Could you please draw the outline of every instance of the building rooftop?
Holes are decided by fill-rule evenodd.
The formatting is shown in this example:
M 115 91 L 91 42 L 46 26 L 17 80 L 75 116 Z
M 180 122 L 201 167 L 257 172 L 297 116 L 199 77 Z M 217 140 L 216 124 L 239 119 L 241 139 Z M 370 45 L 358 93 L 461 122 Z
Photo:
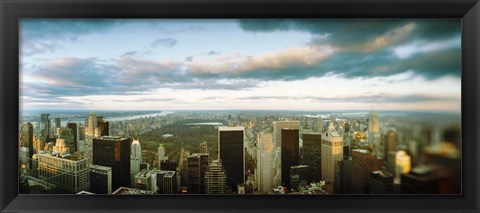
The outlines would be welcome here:
M 90 167 L 90 169 L 103 170 L 107 171 L 112 169 L 111 168 L 111 167 L 104 166 L 92 164 L 88 167 Z
M 221 126 L 217 128 L 219 129 L 217 130 L 222 131 L 244 131 L 244 127 L 242 126 L 231 127 L 225 126 Z
M 120 187 L 111 194 L 124 195 L 135 195 L 150 194 L 154 194 L 154 192 L 152 191 L 143 190 L 137 189 L 126 187 Z
M 129 138 L 124 138 L 116 136 L 101 136 L 103 137 L 98 138 L 102 140 L 115 141 L 128 139 Z
M 74 155 L 62 153 L 56 152 L 54 151 L 50 153 L 48 152 L 42 151 L 44 152 L 39 152 L 37 155 L 37 157 L 42 156 L 44 156 L 56 158 L 73 161 L 87 160 L 80 155 Z
M 366 153 L 370 153 L 370 151 L 365 149 L 353 149 L 350 151 L 354 152 L 358 152 L 366 154 Z

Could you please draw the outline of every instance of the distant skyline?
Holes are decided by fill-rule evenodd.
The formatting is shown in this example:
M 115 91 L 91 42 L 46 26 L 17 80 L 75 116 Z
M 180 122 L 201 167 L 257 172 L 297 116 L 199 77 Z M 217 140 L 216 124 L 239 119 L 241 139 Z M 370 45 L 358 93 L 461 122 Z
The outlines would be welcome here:
M 239 20 L 177 19 L 20 19 L 20 106 L 22 111 L 47 109 L 58 110 L 78 109 L 117 110 L 292 110 L 318 111 L 339 110 L 399 110 L 460 112 L 461 96 L 461 19 L 247 19 Z

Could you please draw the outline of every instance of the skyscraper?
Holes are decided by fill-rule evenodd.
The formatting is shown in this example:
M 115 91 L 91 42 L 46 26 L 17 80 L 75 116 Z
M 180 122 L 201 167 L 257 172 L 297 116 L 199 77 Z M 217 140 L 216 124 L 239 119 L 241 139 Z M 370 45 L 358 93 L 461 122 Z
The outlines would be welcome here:
M 131 139 L 129 138 L 112 137 L 108 136 L 103 136 L 102 138 L 93 138 L 93 164 L 98 165 L 110 167 L 112 168 L 112 189 L 117 189 L 121 186 L 125 186 L 129 187 L 131 183 L 130 180 L 131 179 L 130 172 L 130 165 Z
M 322 154 L 321 167 L 322 180 L 332 183 L 333 186 L 335 186 L 335 178 L 338 159 L 339 160 L 343 159 L 343 138 L 335 129 L 331 122 L 326 133 L 322 133 L 322 146 L 321 150 Z M 327 192 L 333 193 L 333 188 Z
M 138 172 L 138 173 L 134 175 L 134 179 L 133 183 L 134 183 L 133 188 L 142 190 L 151 191 L 156 191 L 156 185 L 155 181 L 157 180 L 153 176 L 151 176 L 155 174 L 150 171 L 142 170 L 144 171 Z
M 157 151 L 158 151 L 157 156 L 158 154 L 158 165 L 160 166 L 162 161 L 167 160 L 168 160 L 168 157 L 166 156 L 166 152 L 165 148 L 163 144 L 160 144 Z
M 200 143 L 199 148 L 200 146 L 200 153 L 203 153 L 208 154 L 207 143 L 206 141 L 202 141 L 204 142 Z
M 281 130 L 285 128 L 294 129 L 300 129 L 300 122 L 298 121 L 274 121 L 273 124 L 273 130 L 274 152 L 274 163 L 273 167 L 274 171 L 274 185 L 281 185 L 282 183 L 282 176 L 281 171 L 282 173 L 281 160 L 281 144 L 282 132 Z
M 374 154 L 367 150 L 363 149 L 353 149 L 352 152 L 352 193 L 357 194 L 364 194 L 369 192 L 369 174 L 374 171 L 381 169 L 383 164 L 383 160 L 378 158 Z
M 57 117 L 56 119 L 55 117 L 55 128 L 61 128 L 61 119 Z
M 34 153 L 33 142 L 33 126 L 31 123 L 27 122 L 21 124 L 19 130 L 20 130 L 19 141 L 19 147 L 24 147 L 28 148 L 28 154 L 27 158 L 30 159 L 31 159 Z
M 140 165 L 142 162 L 142 152 L 140 142 L 137 140 L 133 140 L 132 145 L 131 143 L 130 162 L 130 173 L 132 184 L 133 187 L 133 183 L 135 175 L 140 171 Z
M 36 155 L 38 159 L 39 173 L 39 178 L 50 183 L 56 184 L 60 193 L 64 193 L 71 194 L 77 193 L 81 191 L 89 191 L 89 168 L 87 164 L 87 159 L 83 158 L 79 158 L 75 156 L 68 154 L 62 154 L 54 155 L 47 153 L 40 153 Z
M 241 126 L 237 127 L 218 127 L 218 145 L 219 159 L 221 159 L 225 170 L 227 175 L 227 186 L 231 188 L 233 192 L 237 190 L 237 185 L 245 182 L 245 159 L 244 136 L 244 127 Z
M 59 130 L 59 134 L 58 138 L 64 139 L 66 145 L 69 149 L 69 151 L 72 155 L 76 150 L 76 144 L 75 142 L 73 130 L 69 128 L 60 128 Z
M 377 170 L 378 171 L 374 171 L 369 174 L 369 194 L 392 194 L 394 190 L 393 177 L 390 173 L 385 172 Z
M 49 116 L 51 115 L 47 113 L 42 113 L 41 116 L 41 121 L 40 125 L 41 133 L 46 139 L 49 139 L 51 137 L 50 134 L 51 122 Z
M 193 153 L 189 158 L 188 156 L 188 166 L 187 170 L 188 174 L 188 182 L 187 187 L 189 195 L 190 194 L 202 194 L 204 193 L 205 183 L 205 173 L 208 166 L 208 162 L 209 162 L 208 158 L 208 154 Z
M 87 136 L 94 137 L 95 135 L 95 128 L 98 127 L 97 119 L 94 113 L 92 112 L 91 112 L 87 120 L 87 125 L 85 129 L 85 135 Z
M 90 165 L 90 174 L 89 172 L 90 178 L 90 192 L 97 194 L 111 194 L 112 192 L 112 169 L 109 167 L 102 166 L 96 165 Z
M 297 166 L 291 166 L 290 169 L 290 181 L 291 191 L 294 190 L 298 191 L 300 186 L 308 184 L 309 176 L 310 176 L 309 171 L 308 165 L 299 165 Z
M 300 164 L 299 149 L 299 129 L 291 129 L 285 128 L 281 130 L 281 170 L 282 184 L 289 190 L 291 190 L 290 175 L 290 171 L 292 166 L 297 166 Z
M 159 194 L 176 194 L 178 193 L 177 180 L 177 175 L 176 171 L 162 170 L 152 170 L 153 173 L 156 173 L 156 184 L 157 188 L 156 193 Z
M 352 192 L 352 161 L 351 159 L 344 156 L 344 160 L 339 160 L 338 159 L 336 173 L 337 171 L 336 179 L 338 180 L 338 184 L 336 184 L 335 193 L 342 194 L 351 194 Z
M 320 133 L 304 133 L 302 135 L 303 139 L 303 143 L 301 161 L 301 165 L 309 165 L 310 181 L 314 181 L 318 182 L 321 178 L 321 150 L 322 138 Z
M 100 128 L 99 133 L 100 136 L 108 136 L 109 134 L 109 122 L 104 120 L 102 116 L 97 116 L 97 127 Z
M 226 188 L 226 180 L 227 178 L 225 172 L 221 163 L 221 160 L 213 160 L 209 165 L 205 174 L 205 193 L 208 194 L 225 194 Z
M 374 152 L 373 153 L 377 156 L 383 157 L 384 155 L 384 151 L 383 153 L 382 148 L 380 145 L 381 140 L 380 129 L 379 115 L 378 112 L 373 112 L 373 111 L 369 113 L 368 128 L 368 142 L 373 145 Z
M 257 170 L 256 172 L 258 185 L 258 189 L 260 193 L 267 193 L 273 190 L 274 185 L 273 184 L 273 138 L 272 134 L 259 134 L 257 139 L 258 143 L 257 158 Z
M 67 128 L 71 129 L 72 130 L 74 146 L 74 151 L 78 151 L 78 145 L 79 135 L 79 131 L 78 124 L 76 123 L 69 123 L 71 122 L 67 123 Z
M 404 150 L 400 150 L 396 152 L 395 161 L 395 173 L 394 178 L 396 182 L 400 182 L 402 173 L 403 174 L 407 174 L 410 172 L 412 165 L 411 158 Z
M 385 161 L 389 162 L 390 158 L 389 160 L 390 156 L 387 154 L 390 152 L 394 152 L 396 151 L 397 141 L 397 135 L 395 131 L 391 130 L 389 130 L 386 135 L 385 138 L 384 155 Z

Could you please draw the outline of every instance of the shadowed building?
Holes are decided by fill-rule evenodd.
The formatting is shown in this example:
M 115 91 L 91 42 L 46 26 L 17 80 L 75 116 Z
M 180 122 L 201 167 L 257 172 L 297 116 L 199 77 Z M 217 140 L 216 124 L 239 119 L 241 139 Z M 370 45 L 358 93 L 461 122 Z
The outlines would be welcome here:
M 97 165 L 90 165 L 90 192 L 97 194 L 111 194 L 112 192 L 112 171 L 110 167 L 101 166 Z
M 292 166 L 297 166 L 300 164 L 299 149 L 299 129 L 289 129 L 285 128 L 281 130 L 281 170 L 282 184 L 289 190 L 291 190 L 290 173 Z
M 309 165 L 309 171 L 310 177 L 309 181 L 314 181 L 318 182 L 321 178 L 321 148 L 322 138 L 320 133 L 312 133 L 306 134 L 302 134 L 303 139 L 303 143 L 301 161 L 301 165 Z
M 194 153 L 189 157 L 188 158 L 188 164 L 187 162 L 188 168 L 187 167 L 188 177 L 188 182 L 187 187 L 189 195 L 190 194 L 202 194 L 204 193 L 205 183 L 205 173 L 208 166 L 209 159 L 209 155 L 207 154 Z
M 100 138 L 93 138 L 93 164 L 98 165 L 104 166 L 112 168 L 112 189 L 117 189 L 122 186 L 128 187 L 131 185 L 130 178 L 131 180 L 130 171 L 130 162 L 131 140 L 130 138 L 110 137 L 105 136 Z
M 374 154 L 367 150 L 361 149 L 353 149 L 352 152 L 352 194 L 365 194 L 369 192 L 369 174 L 374 171 L 382 169 L 383 161 L 381 158 L 377 158 Z
M 219 159 L 221 159 L 223 165 L 227 176 L 227 186 L 231 188 L 232 192 L 237 190 L 237 185 L 245 182 L 245 160 L 244 131 L 244 127 L 241 126 L 237 127 L 218 127 L 218 145 Z

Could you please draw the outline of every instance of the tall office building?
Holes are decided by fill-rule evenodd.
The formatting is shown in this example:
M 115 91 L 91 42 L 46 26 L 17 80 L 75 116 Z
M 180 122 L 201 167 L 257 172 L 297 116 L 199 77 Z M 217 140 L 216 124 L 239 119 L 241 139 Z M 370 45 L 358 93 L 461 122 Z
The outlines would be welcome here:
M 85 135 L 87 136 L 94 137 L 95 135 L 95 129 L 98 127 L 97 118 L 93 112 L 91 112 L 88 117 L 87 121 L 87 125 L 85 129 Z
M 102 138 L 93 138 L 93 164 L 98 165 L 110 167 L 112 168 L 112 189 L 117 189 L 122 186 L 128 187 L 131 185 L 130 178 L 131 180 L 130 171 L 130 165 L 131 139 L 129 138 L 112 137 L 108 136 L 103 136 Z
M 180 180 L 181 187 L 187 187 L 188 179 L 188 157 L 190 156 L 190 152 L 182 148 L 180 152 L 180 158 L 179 162 L 180 176 L 181 182 Z
M 79 132 L 78 137 L 79 135 L 79 140 L 85 140 L 85 136 L 86 130 L 85 126 L 80 126 L 79 128 Z
M 177 170 L 178 164 L 175 160 L 162 160 L 164 161 L 160 162 L 160 170 L 175 171 Z
M 156 178 L 152 176 L 154 173 L 150 171 L 144 170 L 143 170 L 134 175 L 133 188 L 142 190 L 151 191 L 156 191 L 156 182 L 155 184 Z
M 397 141 L 397 135 L 395 131 L 391 130 L 389 130 L 386 135 L 385 137 L 384 152 L 384 158 L 386 162 L 389 162 L 390 159 L 389 152 L 394 152 L 396 151 Z
M 352 194 L 365 194 L 369 192 L 369 174 L 374 171 L 381 169 L 383 164 L 383 159 L 379 158 L 369 151 L 364 149 L 353 149 L 352 152 Z
M 280 147 L 281 147 L 282 131 L 282 129 L 288 128 L 289 129 L 300 129 L 300 122 L 298 121 L 274 121 L 273 124 L 273 134 L 274 146 L 275 148 Z
M 19 130 L 20 134 L 19 135 L 19 147 L 24 147 L 28 148 L 28 154 L 26 157 L 29 159 L 31 159 L 34 153 L 33 138 L 33 126 L 31 123 L 27 122 L 21 124 Z
M 321 180 L 321 154 L 322 138 L 320 133 L 302 133 L 303 141 L 301 163 L 303 165 L 309 165 L 310 180 L 308 181 L 313 181 L 317 182 Z
M 275 154 L 274 155 L 274 163 L 273 167 L 274 171 L 274 185 L 282 185 L 282 176 L 281 171 L 282 173 L 281 158 L 281 142 L 282 132 L 281 130 L 285 128 L 294 129 L 300 129 L 300 122 L 298 121 L 274 121 L 273 124 L 273 132 L 274 150 Z
M 130 162 L 130 173 L 132 184 L 133 187 L 133 183 L 135 175 L 140 171 L 140 165 L 142 162 L 142 152 L 140 142 L 137 140 L 133 140 L 132 145 L 131 143 Z
M 351 194 L 352 192 L 352 160 L 349 158 L 344 156 L 344 160 L 338 160 L 337 164 L 337 168 L 336 171 L 337 175 L 335 176 L 338 182 L 335 187 L 335 194 Z
M 411 169 L 410 173 L 401 175 L 401 193 L 404 194 L 454 194 L 461 193 L 456 188 L 453 182 L 455 174 L 449 171 L 441 166 L 433 165 L 421 165 L 423 166 L 418 166 Z
M 273 184 L 273 138 L 272 134 L 259 134 L 257 139 L 258 143 L 257 158 L 257 171 L 256 171 L 258 186 L 258 191 L 263 194 L 267 193 L 273 190 L 274 185 Z
M 193 153 L 189 158 L 188 156 L 188 166 L 187 170 L 188 174 L 188 181 L 187 185 L 188 193 L 191 194 L 202 194 L 204 193 L 205 183 L 204 184 L 205 178 L 205 173 L 208 166 L 209 158 L 208 154 Z
M 162 170 L 152 170 L 153 173 L 156 173 L 156 193 L 159 194 L 178 194 L 178 188 L 177 183 L 178 185 L 177 179 L 177 175 L 176 171 Z
M 394 190 L 393 176 L 389 173 L 377 170 L 378 171 L 374 171 L 369 174 L 369 194 L 391 194 L 395 191 Z
M 50 117 L 49 119 L 50 114 L 46 113 L 42 113 L 41 116 L 41 121 L 40 125 L 41 133 L 46 139 L 48 139 L 52 136 L 50 134 L 51 124 Z
M 112 169 L 109 167 L 102 166 L 96 165 L 91 165 L 89 166 L 90 170 L 90 174 L 89 172 L 90 180 L 90 192 L 97 194 L 111 194 L 112 192 Z
M 99 128 L 99 133 L 97 133 L 101 136 L 108 136 L 109 134 L 109 122 L 104 120 L 102 116 L 97 116 L 97 128 Z
M 79 158 L 73 155 L 67 154 L 60 154 L 54 155 L 47 153 L 40 153 L 36 155 L 38 160 L 39 174 L 40 179 L 53 184 L 57 185 L 58 193 L 74 194 L 83 191 L 89 191 L 89 169 L 87 159 L 83 158 Z
M 79 133 L 79 128 L 77 123 L 72 123 L 68 122 L 66 127 L 70 129 L 71 129 L 73 137 L 74 147 L 74 151 L 78 151 L 78 147 Z
M 410 172 L 412 165 L 411 158 L 404 150 L 400 150 L 396 152 L 395 161 L 395 173 L 394 178 L 396 182 L 400 182 L 402 173 L 403 174 L 407 174 Z
M 381 140 L 380 127 L 379 115 L 378 112 L 371 112 L 369 113 L 368 126 L 368 142 L 373 145 L 374 154 L 378 156 L 383 157 L 384 153 L 380 144 Z
M 300 164 L 299 147 L 299 129 L 291 129 L 285 128 L 281 130 L 281 170 L 282 184 L 289 190 L 291 190 L 290 175 L 290 171 L 292 166 L 297 166 Z
M 166 151 L 165 148 L 163 144 L 160 144 L 157 151 L 158 153 L 157 152 L 158 158 L 158 163 L 160 164 L 158 164 L 160 167 L 161 162 L 169 159 L 168 158 L 166 155 Z
M 199 148 L 200 148 L 200 152 L 198 153 L 203 153 L 208 154 L 208 150 L 207 143 L 206 141 L 202 141 L 204 142 L 200 143 Z
M 61 128 L 61 119 L 57 117 L 56 119 L 55 117 L 55 128 Z
M 299 187 L 303 185 L 307 185 L 309 182 L 310 177 L 309 170 L 309 166 L 307 165 L 300 165 L 296 166 L 291 166 L 290 169 L 290 176 L 289 180 L 291 188 L 291 190 L 299 191 Z
M 237 127 L 218 127 L 218 145 L 219 159 L 221 159 L 227 176 L 227 186 L 231 188 L 233 192 L 237 190 L 237 185 L 245 182 L 245 160 L 244 131 L 244 127 L 241 126 Z
M 69 128 L 60 128 L 59 130 L 59 134 L 58 138 L 63 139 L 64 139 L 66 145 L 69 149 L 69 151 L 72 155 L 76 150 L 77 144 L 75 143 L 74 134 L 73 130 Z
M 213 160 L 209 165 L 205 174 L 205 193 L 208 194 L 225 194 L 227 186 L 226 185 L 226 181 L 227 177 L 224 170 L 222 165 L 221 160 Z
M 322 151 L 321 158 L 322 158 L 321 163 L 321 168 L 322 180 L 329 182 L 335 187 L 335 178 L 338 159 L 339 160 L 343 159 L 343 138 L 335 129 L 331 122 L 326 133 L 322 133 L 322 142 L 321 153 Z M 327 192 L 329 193 L 333 193 L 333 188 Z

